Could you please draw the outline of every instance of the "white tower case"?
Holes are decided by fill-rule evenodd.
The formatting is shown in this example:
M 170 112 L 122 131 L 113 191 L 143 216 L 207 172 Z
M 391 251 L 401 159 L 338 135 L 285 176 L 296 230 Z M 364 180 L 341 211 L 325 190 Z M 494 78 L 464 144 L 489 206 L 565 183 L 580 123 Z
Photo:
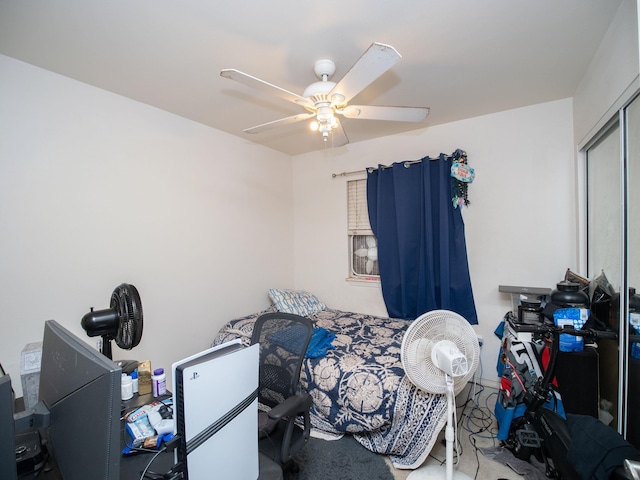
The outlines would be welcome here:
M 202 480 L 214 478 L 229 480 L 246 480 L 257 479 L 259 474 L 257 422 L 257 396 L 259 361 L 259 345 L 243 347 L 239 339 L 207 350 L 173 364 L 174 417 L 175 431 L 181 437 L 176 452 L 176 462 L 183 462 L 186 480 Z

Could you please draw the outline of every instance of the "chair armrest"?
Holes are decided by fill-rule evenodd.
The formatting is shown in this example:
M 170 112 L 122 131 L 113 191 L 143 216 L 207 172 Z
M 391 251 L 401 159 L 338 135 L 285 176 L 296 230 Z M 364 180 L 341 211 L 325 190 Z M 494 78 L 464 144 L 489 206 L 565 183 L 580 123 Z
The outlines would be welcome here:
M 287 398 L 285 400 L 274 407 L 268 412 L 269 418 L 276 420 L 279 420 L 286 417 L 299 414 L 309 410 L 312 404 L 312 399 L 310 394 L 306 393 L 300 393 Z

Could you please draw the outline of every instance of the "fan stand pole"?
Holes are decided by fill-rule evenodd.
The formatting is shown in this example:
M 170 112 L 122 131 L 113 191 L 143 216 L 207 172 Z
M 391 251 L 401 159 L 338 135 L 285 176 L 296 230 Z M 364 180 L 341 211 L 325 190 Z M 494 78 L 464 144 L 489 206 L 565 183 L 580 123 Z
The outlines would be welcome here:
M 407 480 L 473 480 L 467 475 L 458 471 L 453 472 L 453 452 L 455 437 L 455 429 L 453 420 L 454 402 L 454 383 L 452 378 L 446 373 L 447 391 L 447 424 L 445 428 L 446 456 L 445 465 L 432 465 L 420 467 L 412 472 L 407 478 Z
M 454 394 L 454 387 L 453 380 L 447 373 L 446 377 L 447 387 L 447 424 L 445 428 L 446 454 L 446 480 L 453 480 L 453 450 L 455 438 L 455 433 L 453 425 L 453 414 L 454 404 L 453 400 Z
M 110 359 L 112 359 L 112 354 L 111 341 L 109 337 L 110 336 L 104 335 L 100 337 L 102 338 L 101 353 L 105 356 Z

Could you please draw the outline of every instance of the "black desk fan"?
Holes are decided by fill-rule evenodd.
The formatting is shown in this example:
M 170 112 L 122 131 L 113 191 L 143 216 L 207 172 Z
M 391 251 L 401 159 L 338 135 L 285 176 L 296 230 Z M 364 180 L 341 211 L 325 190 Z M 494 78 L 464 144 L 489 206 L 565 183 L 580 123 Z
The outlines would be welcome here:
M 90 312 L 83 316 L 81 324 L 89 337 L 102 336 L 101 353 L 112 360 L 111 340 L 115 340 L 119 348 L 129 350 L 138 345 L 141 339 L 143 330 L 143 317 L 142 306 L 139 294 L 136 288 L 130 284 L 123 283 L 115 288 L 112 294 L 109 309 L 94 311 L 92 307 Z

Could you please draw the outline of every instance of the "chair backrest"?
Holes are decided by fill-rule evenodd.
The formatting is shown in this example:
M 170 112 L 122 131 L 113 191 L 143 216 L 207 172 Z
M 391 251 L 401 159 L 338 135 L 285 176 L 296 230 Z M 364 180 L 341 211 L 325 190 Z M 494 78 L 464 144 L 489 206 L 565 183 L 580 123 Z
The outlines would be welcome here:
M 302 365 L 313 331 L 313 324 L 308 318 L 281 312 L 263 314 L 256 321 L 252 335 L 251 344 L 259 343 L 260 349 L 259 383 L 258 398 L 259 402 L 270 407 L 274 406 L 296 393 Z

